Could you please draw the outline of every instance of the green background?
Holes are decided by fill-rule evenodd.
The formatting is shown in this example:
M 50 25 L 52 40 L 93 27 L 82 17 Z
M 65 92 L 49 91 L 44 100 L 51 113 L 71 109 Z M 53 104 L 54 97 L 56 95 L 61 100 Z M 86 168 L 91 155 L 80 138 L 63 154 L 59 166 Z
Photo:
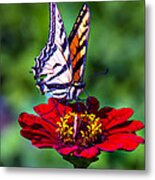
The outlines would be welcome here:
M 40 4 L 0 4 L 0 14 L 1 18 L 0 25 L 0 36 L 1 40 L 0 53 L 1 91 L 0 99 L 1 115 L 1 158 L 0 162 L 1 166 L 11 166 L 44 167 L 67 168 L 72 168 L 72 165 L 62 159 L 62 158 L 55 150 L 49 149 L 38 149 L 32 146 L 29 141 L 20 136 L 20 127 L 17 121 L 19 114 L 22 112 L 34 113 L 32 107 L 41 103 L 47 102 L 46 97 L 41 95 L 35 85 L 33 75 L 29 72 L 34 64 L 34 58 L 39 55 L 40 51 L 46 43 L 48 32 L 49 15 L 47 2 Z M 91 16 L 90 29 L 87 58 L 84 80 L 86 84 L 86 91 L 99 99 L 101 106 L 111 106 L 116 108 L 127 107 L 133 108 L 135 112 L 132 119 L 137 119 L 144 122 L 144 1 L 130 1 L 122 2 L 115 1 L 111 2 L 88 2 L 90 9 Z M 98 156 L 100 160 L 90 165 L 89 168 L 110 169 L 144 169 L 144 145 L 140 145 L 134 152 L 117 151 L 113 153 L 103 152 Z M 72 3 L 57 3 L 65 25 L 66 31 L 68 35 L 71 30 L 77 15 L 83 3 Z M 97 75 L 98 72 L 104 72 L 106 68 L 110 71 L 106 74 Z M 140 130 L 137 134 L 144 137 L 144 130 Z M 87 96 L 82 93 L 81 97 Z

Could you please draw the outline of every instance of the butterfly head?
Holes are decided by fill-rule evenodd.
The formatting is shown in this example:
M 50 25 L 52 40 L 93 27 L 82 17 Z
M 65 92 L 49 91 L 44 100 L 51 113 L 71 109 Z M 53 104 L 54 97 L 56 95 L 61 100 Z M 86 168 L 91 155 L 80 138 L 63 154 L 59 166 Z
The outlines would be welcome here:
M 85 83 L 82 81 L 80 82 L 74 82 L 73 85 L 75 88 L 84 88 L 85 87 Z

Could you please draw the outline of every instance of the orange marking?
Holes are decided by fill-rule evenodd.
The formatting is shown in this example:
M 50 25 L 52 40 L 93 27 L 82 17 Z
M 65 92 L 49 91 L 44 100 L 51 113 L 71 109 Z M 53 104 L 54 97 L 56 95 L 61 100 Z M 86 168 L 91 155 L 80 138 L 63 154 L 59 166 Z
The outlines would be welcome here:
M 77 54 L 76 55 L 74 59 L 72 59 L 72 66 L 74 69 L 76 65 L 79 60 L 86 52 L 86 47 L 84 45 L 83 47 L 79 53 Z
M 81 53 L 80 51 L 72 61 L 73 68 L 74 68 L 81 57 Z
M 77 81 L 79 81 L 80 77 L 80 69 L 77 71 L 76 72 L 74 75 L 74 79 L 75 83 Z
M 70 48 L 71 55 L 71 59 L 73 59 L 74 55 L 76 54 L 79 41 L 78 35 L 75 35 L 74 38 L 71 43 Z

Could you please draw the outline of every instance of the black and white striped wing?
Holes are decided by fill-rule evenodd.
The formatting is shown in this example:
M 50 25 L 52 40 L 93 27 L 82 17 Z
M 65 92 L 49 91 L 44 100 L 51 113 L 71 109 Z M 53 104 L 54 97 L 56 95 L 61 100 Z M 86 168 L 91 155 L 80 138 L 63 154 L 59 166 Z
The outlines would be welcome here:
M 56 98 L 65 98 L 67 95 L 68 89 L 70 84 L 72 80 L 72 67 L 70 58 L 70 54 L 69 45 L 64 26 L 63 22 L 58 9 L 56 3 L 50 3 L 50 23 L 48 40 L 45 47 L 42 49 L 40 54 L 35 60 L 35 66 L 32 68 L 34 73 L 34 77 L 37 81 L 36 85 L 38 86 L 42 94 L 46 93 L 47 92 L 51 92 L 51 95 Z

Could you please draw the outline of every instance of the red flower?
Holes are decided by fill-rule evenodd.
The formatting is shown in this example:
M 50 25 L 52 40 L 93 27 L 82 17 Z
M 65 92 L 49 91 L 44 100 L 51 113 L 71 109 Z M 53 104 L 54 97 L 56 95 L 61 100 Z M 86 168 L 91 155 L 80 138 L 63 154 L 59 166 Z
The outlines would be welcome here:
M 21 131 L 21 135 L 31 141 L 33 145 L 39 148 L 54 148 L 61 154 L 65 156 L 68 155 L 85 158 L 92 158 L 99 154 L 101 150 L 111 152 L 117 150 L 122 150 L 131 151 L 137 148 L 138 144 L 144 143 L 144 139 L 141 137 L 136 135 L 136 131 L 141 129 L 144 127 L 143 123 L 138 120 L 133 120 L 127 121 L 132 115 L 134 111 L 130 108 L 124 108 L 118 109 L 106 107 L 99 109 L 99 103 L 97 99 L 93 97 L 89 97 L 86 102 L 86 106 L 84 103 L 75 103 L 66 105 L 59 102 L 55 99 L 51 98 L 48 100 L 48 104 L 41 104 L 33 108 L 38 115 L 23 113 L 20 115 L 18 120 L 22 128 Z

